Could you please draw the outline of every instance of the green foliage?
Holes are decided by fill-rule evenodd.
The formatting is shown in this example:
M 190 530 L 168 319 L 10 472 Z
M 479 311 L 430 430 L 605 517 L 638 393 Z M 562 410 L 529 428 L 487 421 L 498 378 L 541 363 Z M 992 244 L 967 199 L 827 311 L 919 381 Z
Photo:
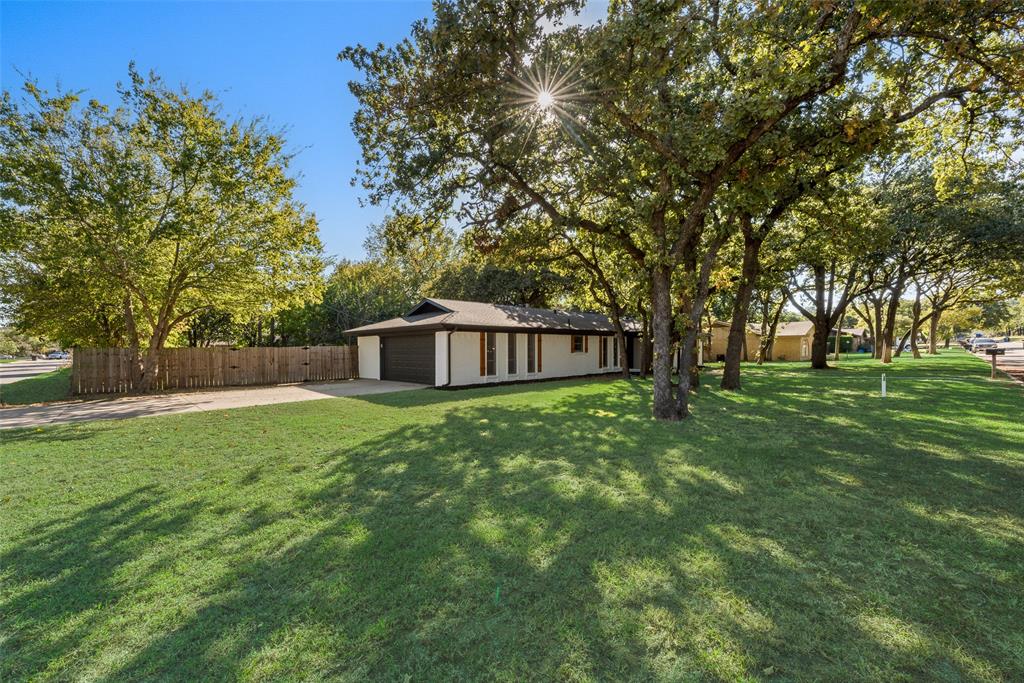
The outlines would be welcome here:
M 34 353 L 41 353 L 54 347 L 43 338 L 20 332 L 8 327 L 9 328 L 0 328 L 0 353 L 21 356 L 28 356 Z
M 4 307 L 19 326 L 69 344 L 126 346 L 159 349 L 185 322 L 203 311 L 229 312 L 236 317 L 264 314 L 305 301 L 317 293 L 323 264 L 315 219 L 292 196 L 295 182 L 289 175 L 284 139 L 267 131 L 260 121 L 227 121 L 212 94 L 170 90 L 154 75 L 145 78 L 130 67 L 128 82 L 119 86 L 120 105 L 113 109 L 93 100 L 82 104 L 76 94 L 49 95 L 30 82 L 20 103 L 5 91 L 0 110 L 0 231 L 4 236 L 0 256 Z
M 18 354 L 20 350 L 16 342 L 8 336 L 0 332 L 0 354 L 5 355 L 10 355 L 12 356 Z
M 432 284 L 457 257 L 459 246 L 451 230 L 437 221 L 429 221 L 418 215 L 400 213 L 391 215 L 379 225 L 372 226 L 364 246 L 371 260 L 376 260 L 395 274 L 394 287 L 398 296 L 405 300 L 414 302 L 426 293 Z
M 939 332 L 942 337 L 950 338 L 960 334 L 965 334 L 983 327 L 984 321 L 984 314 L 980 305 L 959 305 L 943 313 L 939 327 Z
M 487 260 L 481 261 L 462 259 L 449 265 L 429 287 L 430 294 L 436 297 L 504 304 L 519 304 L 540 307 L 553 307 L 564 297 L 569 285 L 567 278 L 549 269 L 526 266 L 512 267 L 503 267 Z
M 401 281 L 401 273 L 392 263 L 370 260 L 357 263 L 343 261 L 337 267 L 328 281 L 323 303 L 328 327 L 338 339 L 344 330 L 404 314 L 419 300 L 420 293 Z
M 820 174 L 859 167 L 869 155 L 891 149 L 904 134 L 903 125 L 933 107 L 949 112 L 968 110 L 976 121 L 997 115 L 1021 86 L 1020 14 L 1008 4 L 822 3 L 770 4 L 752 11 L 747 2 L 710 0 L 687 3 L 612 3 L 605 21 L 587 28 L 559 21 L 581 4 L 450 1 L 435 2 L 434 21 L 416 23 L 408 39 L 393 47 L 350 47 L 340 54 L 366 76 L 350 86 L 361 105 L 352 124 L 364 152 L 358 176 L 373 203 L 395 201 L 429 215 L 503 229 L 542 217 L 558 228 L 607 236 L 649 276 L 654 308 L 656 413 L 670 418 L 669 345 L 673 308 L 680 312 L 684 356 L 689 354 L 718 250 L 736 228 L 735 214 L 761 215 L 775 210 L 794 186 L 800 196 Z M 677 399 L 685 415 L 686 382 Z

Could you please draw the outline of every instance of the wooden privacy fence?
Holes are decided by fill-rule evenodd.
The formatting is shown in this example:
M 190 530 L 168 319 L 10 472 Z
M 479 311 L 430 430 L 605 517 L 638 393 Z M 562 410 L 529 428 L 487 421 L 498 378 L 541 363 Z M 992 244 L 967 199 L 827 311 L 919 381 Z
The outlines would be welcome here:
M 308 347 L 263 347 L 241 348 L 216 347 L 202 348 L 168 348 L 160 351 L 159 371 L 152 389 L 156 390 L 278 384 L 358 378 L 358 354 L 356 346 L 312 346 Z M 73 394 L 128 393 L 134 390 L 131 368 L 132 354 L 128 348 L 76 348 L 72 355 L 72 390 Z

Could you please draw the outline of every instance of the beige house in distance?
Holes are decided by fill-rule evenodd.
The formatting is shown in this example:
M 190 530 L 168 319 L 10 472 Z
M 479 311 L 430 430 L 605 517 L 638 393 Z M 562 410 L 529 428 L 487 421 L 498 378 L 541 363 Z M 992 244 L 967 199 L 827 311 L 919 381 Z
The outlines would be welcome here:
M 814 331 L 814 324 L 809 321 L 798 321 L 778 324 L 774 340 L 772 354 L 772 360 L 783 361 L 802 361 L 811 359 L 811 347 Z
M 868 333 L 867 328 L 843 328 L 841 334 L 852 337 L 849 352 L 856 352 L 867 345 Z
M 714 321 L 711 325 L 709 336 L 703 344 L 703 362 L 720 362 L 724 360 L 728 343 L 728 337 L 731 324 L 724 321 Z M 745 342 L 744 354 L 741 358 L 745 361 L 755 360 L 761 339 L 760 332 L 748 326 Z

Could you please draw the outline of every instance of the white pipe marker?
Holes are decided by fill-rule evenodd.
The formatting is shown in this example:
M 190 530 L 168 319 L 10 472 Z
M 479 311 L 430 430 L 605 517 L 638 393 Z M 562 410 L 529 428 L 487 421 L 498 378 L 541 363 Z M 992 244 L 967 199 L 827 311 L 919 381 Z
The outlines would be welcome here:
M 887 396 L 886 375 L 885 373 L 882 373 L 881 380 L 881 395 L 883 399 Z

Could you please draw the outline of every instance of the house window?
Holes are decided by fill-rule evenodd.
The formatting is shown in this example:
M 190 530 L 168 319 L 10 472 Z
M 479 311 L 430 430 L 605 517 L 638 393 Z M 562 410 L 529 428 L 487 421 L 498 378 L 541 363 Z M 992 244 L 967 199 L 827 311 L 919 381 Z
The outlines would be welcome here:
M 619 340 L 617 336 L 612 338 L 612 356 L 611 363 L 612 367 L 619 367 Z
M 599 340 L 598 365 L 599 368 L 605 368 L 607 365 L 607 337 L 600 337 Z
M 492 332 L 488 332 L 486 335 L 486 367 L 488 376 L 493 376 L 497 374 L 496 369 L 496 333 Z
M 527 373 L 537 373 L 542 371 L 542 352 L 541 335 L 537 334 L 527 334 Z
M 496 376 L 496 333 L 492 332 L 480 332 L 480 376 Z
M 571 335 L 571 353 L 580 353 L 585 352 L 585 337 L 582 335 Z
M 507 333 L 507 340 L 508 347 L 507 356 L 508 354 L 507 370 L 509 375 L 513 375 L 517 374 L 517 354 L 516 333 Z

